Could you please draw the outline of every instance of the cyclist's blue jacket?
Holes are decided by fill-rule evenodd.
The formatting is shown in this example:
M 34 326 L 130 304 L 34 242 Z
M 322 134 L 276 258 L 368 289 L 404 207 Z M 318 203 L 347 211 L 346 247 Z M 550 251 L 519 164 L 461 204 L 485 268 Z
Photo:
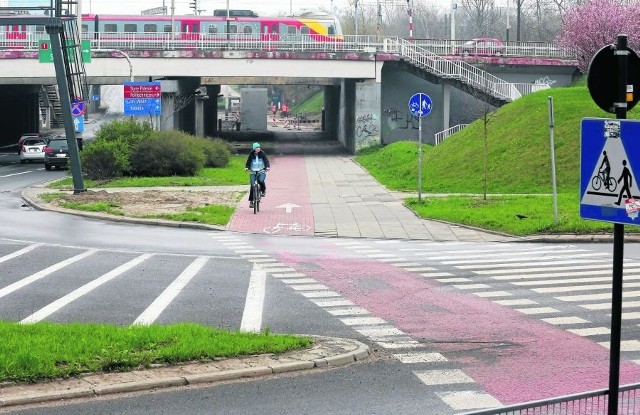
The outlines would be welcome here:
M 265 151 L 261 151 L 257 153 L 253 149 L 249 155 L 246 162 L 245 167 L 250 170 L 256 170 L 270 168 L 270 164 L 268 158 L 264 152 Z

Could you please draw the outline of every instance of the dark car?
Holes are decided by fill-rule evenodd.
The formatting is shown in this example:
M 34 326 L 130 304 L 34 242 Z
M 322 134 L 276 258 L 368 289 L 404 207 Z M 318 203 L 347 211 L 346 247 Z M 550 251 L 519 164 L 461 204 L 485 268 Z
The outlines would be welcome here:
M 52 167 L 66 167 L 69 162 L 69 155 L 67 141 L 65 137 L 54 137 L 49 140 L 44 148 L 44 164 L 46 170 L 51 170 Z

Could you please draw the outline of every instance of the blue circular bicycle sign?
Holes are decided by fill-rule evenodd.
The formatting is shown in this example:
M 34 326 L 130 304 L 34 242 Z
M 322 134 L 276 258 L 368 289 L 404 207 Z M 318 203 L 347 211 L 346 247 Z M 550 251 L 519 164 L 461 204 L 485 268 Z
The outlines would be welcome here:
M 425 116 L 429 114 L 432 108 L 432 103 L 431 99 L 427 94 L 421 93 L 416 93 L 410 98 L 409 103 L 409 109 L 411 113 L 415 116 L 420 118 Z

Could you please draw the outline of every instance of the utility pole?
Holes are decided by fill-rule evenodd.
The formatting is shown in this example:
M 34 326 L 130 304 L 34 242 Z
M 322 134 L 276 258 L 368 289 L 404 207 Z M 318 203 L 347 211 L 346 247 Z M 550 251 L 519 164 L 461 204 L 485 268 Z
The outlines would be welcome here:
M 413 0 L 407 0 L 407 10 L 409 17 L 409 40 L 413 42 L 413 27 L 414 29 L 413 22 Z
M 198 15 L 199 12 L 198 7 L 198 0 L 192 0 L 194 1 L 190 2 L 190 9 L 191 7 L 194 11 L 194 15 Z
M 358 35 L 358 0 L 355 0 L 355 32 L 356 38 Z
M 377 20 L 376 33 L 377 37 L 380 37 L 381 26 L 382 22 L 382 16 L 381 5 L 380 0 L 378 0 L 377 3 Z

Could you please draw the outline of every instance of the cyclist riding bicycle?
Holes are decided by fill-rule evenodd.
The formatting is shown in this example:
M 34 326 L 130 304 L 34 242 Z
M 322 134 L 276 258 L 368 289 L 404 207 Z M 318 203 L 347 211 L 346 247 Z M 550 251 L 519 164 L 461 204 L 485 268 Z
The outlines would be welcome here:
M 270 170 L 270 164 L 268 158 L 265 153 L 261 151 L 261 147 L 259 143 L 255 142 L 252 146 L 252 151 L 250 152 L 245 165 L 245 170 L 260 173 L 252 173 L 250 176 L 250 186 L 249 196 L 250 208 L 253 208 L 253 193 L 251 190 L 255 182 L 257 176 L 258 183 L 260 186 L 261 196 L 264 197 L 266 193 L 266 171 Z

